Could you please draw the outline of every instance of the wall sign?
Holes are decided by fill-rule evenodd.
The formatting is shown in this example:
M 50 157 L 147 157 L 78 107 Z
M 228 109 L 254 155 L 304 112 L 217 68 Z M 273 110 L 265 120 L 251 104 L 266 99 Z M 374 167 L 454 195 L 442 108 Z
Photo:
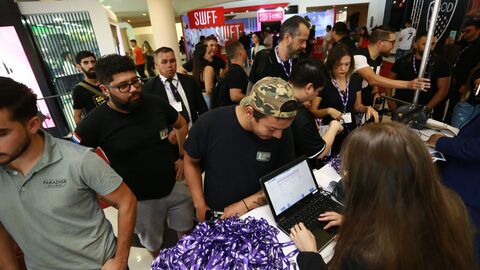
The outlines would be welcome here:
M 195 10 L 188 12 L 188 16 L 190 24 L 190 28 L 204 28 L 220 26 L 225 24 L 224 8 L 222 6 L 218 8 L 214 8 L 204 9 Z

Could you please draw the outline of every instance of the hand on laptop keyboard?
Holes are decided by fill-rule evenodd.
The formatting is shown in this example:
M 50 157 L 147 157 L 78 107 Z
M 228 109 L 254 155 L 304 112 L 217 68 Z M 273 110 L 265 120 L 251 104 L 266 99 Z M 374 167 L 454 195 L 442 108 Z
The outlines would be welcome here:
M 340 226 L 343 222 L 343 216 L 340 214 L 336 212 L 324 212 L 326 213 L 322 213 L 318 219 L 319 221 L 324 222 L 328 222 L 324 227 L 325 230 L 335 226 Z
M 290 237 L 294 242 L 298 250 L 305 252 L 316 252 L 318 251 L 315 238 L 313 234 L 305 227 L 303 223 L 299 223 L 294 226 L 291 230 Z

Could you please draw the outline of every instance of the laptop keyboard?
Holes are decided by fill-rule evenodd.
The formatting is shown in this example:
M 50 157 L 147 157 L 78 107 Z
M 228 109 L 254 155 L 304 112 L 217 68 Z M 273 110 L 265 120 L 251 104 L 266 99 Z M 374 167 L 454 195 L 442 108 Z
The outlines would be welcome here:
M 341 211 L 341 206 L 333 202 L 324 195 L 319 193 L 309 205 L 305 206 L 304 211 L 301 211 L 291 217 L 287 219 L 282 221 L 279 225 L 285 229 L 289 231 L 291 227 L 298 223 L 303 222 L 307 229 L 311 229 L 319 224 L 318 218 L 320 214 L 329 211 L 333 211 L 337 212 Z

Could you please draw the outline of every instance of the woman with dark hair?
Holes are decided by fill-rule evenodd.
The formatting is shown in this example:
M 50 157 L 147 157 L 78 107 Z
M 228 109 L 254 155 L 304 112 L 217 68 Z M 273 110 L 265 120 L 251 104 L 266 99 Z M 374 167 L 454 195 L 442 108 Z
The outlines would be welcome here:
M 322 125 L 327 125 L 333 120 L 343 121 L 344 129 L 341 134 L 337 135 L 332 150 L 333 155 L 340 152 L 341 145 L 348 133 L 357 127 L 356 118 L 356 113 L 366 113 L 366 118 L 374 117 L 375 122 L 378 122 L 378 114 L 372 107 L 363 105 L 361 95 L 361 86 L 362 78 L 357 74 L 353 74 L 354 64 L 353 54 L 346 45 L 338 44 L 331 49 L 327 58 L 326 67 L 330 77 L 324 88 L 319 94 L 319 96 L 312 100 L 312 104 L 309 110 L 318 118 L 322 118 Z
M 426 146 L 417 134 L 404 125 L 394 123 L 368 124 L 352 132 L 346 141 L 341 154 L 341 169 L 345 193 L 345 207 L 342 216 L 331 212 L 322 215 L 320 220 L 341 225 L 333 257 L 329 265 L 328 269 L 386 269 L 392 270 L 409 269 L 435 270 L 439 269 L 474 270 L 473 242 L 473 231 L 468 219 L 466 209 L 457 194 L 445 187 L 441 182 Z M 327 269 L 326 265 L 318 253 L 314 237 L 302 223 L 293 226 L 290 236 L 301 252 L 297 258 L 300 269 Z
M 359 36 L 359 41 L 357 46 L 360 48 L 368 48 L 368 41 L 369 37 L 368 28 L 367 30 L 366 26 L 362 26 L 360 30 Z
M 264 37 L 261 31 L 257 31 L 252 34 L 252 41 L 254 44 L 253 51 L 252 49 L 251 56 L 252 62 L 253 62 L 257 53 L 262 50 L 266 48 L 265 47 L 263 44 Z
M 150 45 L 148 41 L 144 41 L 143 46 L 142 44 L 142 49 L 145 56 L 146 62 L 146 68 L 150 78 L 155 76 L 154 67 L 154 52 Z
M 195 47 L 193 62 L 193 76 L 196 81 L 201 88 L 206 103 L 209 109 L 211 108 L 211 96 L 215 83 L 215 73 L 214 69 L 211 65 L 213 58 L 213 53 L 207 49 L 207 46 L 203 44 L 200 44 Z

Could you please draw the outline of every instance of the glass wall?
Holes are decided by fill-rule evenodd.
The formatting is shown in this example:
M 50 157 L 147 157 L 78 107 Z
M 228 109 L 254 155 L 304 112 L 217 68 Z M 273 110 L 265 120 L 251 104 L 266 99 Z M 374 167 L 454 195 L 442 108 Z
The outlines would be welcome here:
M 70 130 L 74 130 L 75 126 L 73 119 L 73 103 L 71 95 L 72 91 L 76 84 L 83 79 L 83 74 L 75 68 L 75 55 L 80 51 L 85 50 L 93 52 L 98 57 L 100 54 L 96 39 L 88 12 L 69 12 L 67 13 L 56 13 L 27 15 L 25 16 L 28 27 L 33 37 L 34 42 L 38 49 L 42 57 L 50 78 L 55 88 L 57 95 L 45 98 L 53 98 L 58 100 L 61 106 L 68 123 Z

